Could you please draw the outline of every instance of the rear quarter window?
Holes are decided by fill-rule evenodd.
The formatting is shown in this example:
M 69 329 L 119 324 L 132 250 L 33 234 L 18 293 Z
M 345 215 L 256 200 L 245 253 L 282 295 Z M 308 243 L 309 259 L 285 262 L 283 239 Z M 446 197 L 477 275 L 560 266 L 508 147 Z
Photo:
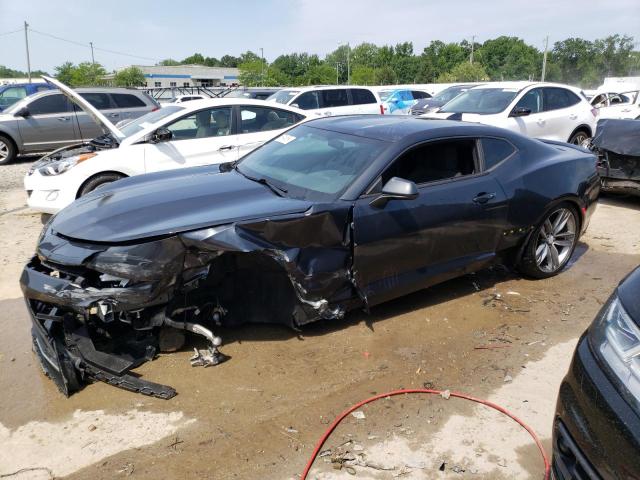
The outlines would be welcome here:
M 373 93 L 366 89 L 351 89 L 351 93 L 352 99 L 354 105 L 369 104 L 377 103 L 376 99 Z
M 488 170 L 496 166 L 515 152 L 515 147 L 510 143 L 504 140 L 495 138 L 482 138 L 481 140 L 484 162 L 484 171 Z
M 94 107 L 99 110 L 103 110 L 113 108 L 109 99 L 109 95 L 105 93 L 93 92 L 83 92 L 79 95 L 90 103 Z
M 580 102 L 580 97 L 571 91 L 564 88 L 551 87 L 543 88 L 544 102 L 543 100 L 544 111 L 547 111 L 565 108 L 575 105 Z
M 346 89 L 331 89 L 329 90 L 323 90 L 320 92 L 322 96 L 323 104 L 324 108 L 348 106 L 349 102 Z
M 146 105 L 141 99 L 134 95 L 130 94 L 117 94 L 113 93 L 115 94 L 111 94 L 113 99 L 115 103 L 118 108 L 136 108 L 145 107 Z M 188 98 L 189 100 L 193 98 Z

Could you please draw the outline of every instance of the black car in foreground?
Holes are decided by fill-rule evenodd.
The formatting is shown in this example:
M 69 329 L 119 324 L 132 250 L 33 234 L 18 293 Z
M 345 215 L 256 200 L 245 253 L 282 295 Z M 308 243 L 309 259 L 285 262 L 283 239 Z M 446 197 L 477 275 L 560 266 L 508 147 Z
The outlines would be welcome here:
M 35 255 L 22 272 L 21 284 L 33 322 L 34 346 L 46 370 L 66 395 L 93 379 L 166 399 L 176 394 L 172 388 L 151 383 L 129 373 L 132 368 L 154 357 L 157 351 L 182 348 L 185 330 L 203 335 L 210 341 L 210 349 L 195 352 L 193 365 L 214 365 L 225 359 L 218 350 L 221 340 L 210 331 L 217 325 L 235 325 L 247 322 L 279 323 L 296 328 L 319 319 L 340 320 L 349 309 L 364 308 L 500 262 L 518 267 L 525 274 L 539 279 L 555 275 L 567 264 L 596 204 L 599 188 L 595 157 L 586 150 L 566 144 L 540 141 L 485 125 L 404 117 L 366 115 L 318 119 L 295 127 L 236 162 L 138 176 L 121 180 L 83 197 L 53 217 L 43 230 Z
M 623 280 L 601 310 L 593 323 L 580 339 L 569 371 L 560 388 L 553 434 L 553 474 L 557 480 L 639 479 L 640 473 L 640 267 Z

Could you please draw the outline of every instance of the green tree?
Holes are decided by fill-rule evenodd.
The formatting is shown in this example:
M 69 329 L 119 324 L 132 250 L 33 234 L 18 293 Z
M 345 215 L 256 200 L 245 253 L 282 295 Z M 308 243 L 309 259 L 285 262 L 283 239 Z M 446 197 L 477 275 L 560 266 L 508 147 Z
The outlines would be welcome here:
M 203 55 L 199 53 L 195 53 L 192 55 L 187 57 L 180 62 L 181 64 L 185 65 L 194 64 L 201 65 L 205 65 L 205 59 Z
M 66 85 L 71 85 L 73 80 L 73 74 L 76 68 L 72 62 L 68 61 L 59 66 L 55 67 L 55 76 L 58 80 Z
M 376 71 L 374 68 L 367 66 L 354 66 L 351 76 L 351 83 L 357 85 L 374 85 L 376 82 Z
M 159 66 L 176 66 L 181 64 L 180 62 L 170 58 L 166 59 L 165 59 L 159 62 L 158 63 Z
M 333 81 L 330 82 L 335 84 L 336 68 L 339 70 L 338 83 L 342 84 L 347 82 L 348 67 L 351 68 L 351 48 L 347 45 L 341 45 L 334 51 L 326 55 L 325 60 L 326 65 L 333 69 Z
M 489 77 L 483 67 L 477 62 L 472 64 L 467 61 L 459 64 L 450 71 L 442 74 L 438 78 L 438 82 L 442 83 L 465 82 L 471 82 L 488 81 Z
M 249 62 L 241 63 L 238 67 L 240 71 L 239 78 L 241 85 L 252 87 L 259 86 L 280 86 L 290 84 L 290 79 L 276 67 L 266 65 L 260 60 L 247 61 Z
M 364 42 L 351 49 L 350 61 L 355 72 L 357 66 L 374 68 L 378 66 L 377 64 L 379 53 L 379 49 L 375 44 Z
M 115 85 L 120 86 L 143 86 L 145 83 L 145 79 L 143 71 L 139 68 L 135 66 L 132 66 L 121 70 L 116 73 L 114 77 L 114 81 Z
M 224 55 L 220 60 L 220 66 L 225 67 L 238 67 L 240 63 L 241 63 L 239 58 L 229 55 Z
M 277 68 L 283 73 L 288 76 L 293 84 L 300 85 L 305 83 L 305 76 L 310 68 L 320 65 L 321 62 L 318 56 L 314 54 L 311 55 L 306 53 L 294 53 L 290 54 L 282 55 L 275 59 L 271 65 Z
M 304 77 L 304 85 L 321 85 L 334 84 L 336 77 L 336 70 L 326 63 L 321 63 L 323 64 L 315 65 L 309 68 Z
M 505 80 L 532 80 L 539 79 L 541 74 L 542 54 L 534 47 L 526 44 L 522 39 L 515 37 L 502 36 L 495 39 L 485 41 L 474 56 L 484 67 L 491 79 L 496 81 Z
M 441 75 L 452 70 L 457 65 L 468 59 L 465 48 L 459 44 L 455 43 L 447 43 L 437 40 L 431 42 L 423 51 L 418 60 L 416 70 L 416 80 L 424 83 L 434 82 Z
M 391 85 L 397 83 L 397 76 L 395 72 L 391 67 L 387 65 L 375 70 L 375 84 L 380 85 Z
M 104 84 L 105 82 L 103 78 L 107 73 L 103 66 L 99 63 L 83 62 L 74 67 L 73 72 L 72 71 L 70 86 L 78 87 L 79 86 L 94 86 Z

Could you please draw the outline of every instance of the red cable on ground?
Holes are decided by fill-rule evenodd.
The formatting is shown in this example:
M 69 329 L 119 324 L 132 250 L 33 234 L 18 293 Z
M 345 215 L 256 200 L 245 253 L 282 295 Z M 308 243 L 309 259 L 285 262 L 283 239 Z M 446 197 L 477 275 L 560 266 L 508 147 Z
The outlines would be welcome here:
M 301 480 L 306 480 L 310 470 L 322 447 L 328 438 L 341 421 L 348 415 L 364 405 L 380 399 L 397 395 L 418 393 L 442 395 L 445 391 L 430 389 L 402 389 L 376 395 L 360 402 L 351 407 L 338 416 L 325 432 L 317 444 L 301 476 Z M 500 406 L 494 403 L 457 392 L 449 392 L 450 396 L 475 402 L 489 407 L 507 416 L 516 422 L 526 430 L 533 439 L 540 452 L 544 462 L 545 473 L 544 480 L 549 480 L 550 476 L 550 462 L 540 440 L 533 430 L 520 419 Z

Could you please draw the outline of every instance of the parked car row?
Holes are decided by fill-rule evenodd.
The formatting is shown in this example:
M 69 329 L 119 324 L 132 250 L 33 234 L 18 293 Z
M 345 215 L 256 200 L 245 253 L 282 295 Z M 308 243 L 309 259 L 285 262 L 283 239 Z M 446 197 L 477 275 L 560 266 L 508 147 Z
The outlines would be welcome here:
M 62 147 L 93 139 L 103 132 L 103 126 L 95 121 L 91 114 L 79 108 L 59 90 L 47 88 L 16 102 L 0 114 L 0 165 L 12 162 L 17 155 L 43 153 Z M 100 111 L 109 124 L 113 124 L 134 119 L 159 108 L 158 103 L 141 90 L 122 88 L 82 88 L 76 90 L 76 97 L 80 97 Z M 52 81 L 47 85 L 54 85 Z

